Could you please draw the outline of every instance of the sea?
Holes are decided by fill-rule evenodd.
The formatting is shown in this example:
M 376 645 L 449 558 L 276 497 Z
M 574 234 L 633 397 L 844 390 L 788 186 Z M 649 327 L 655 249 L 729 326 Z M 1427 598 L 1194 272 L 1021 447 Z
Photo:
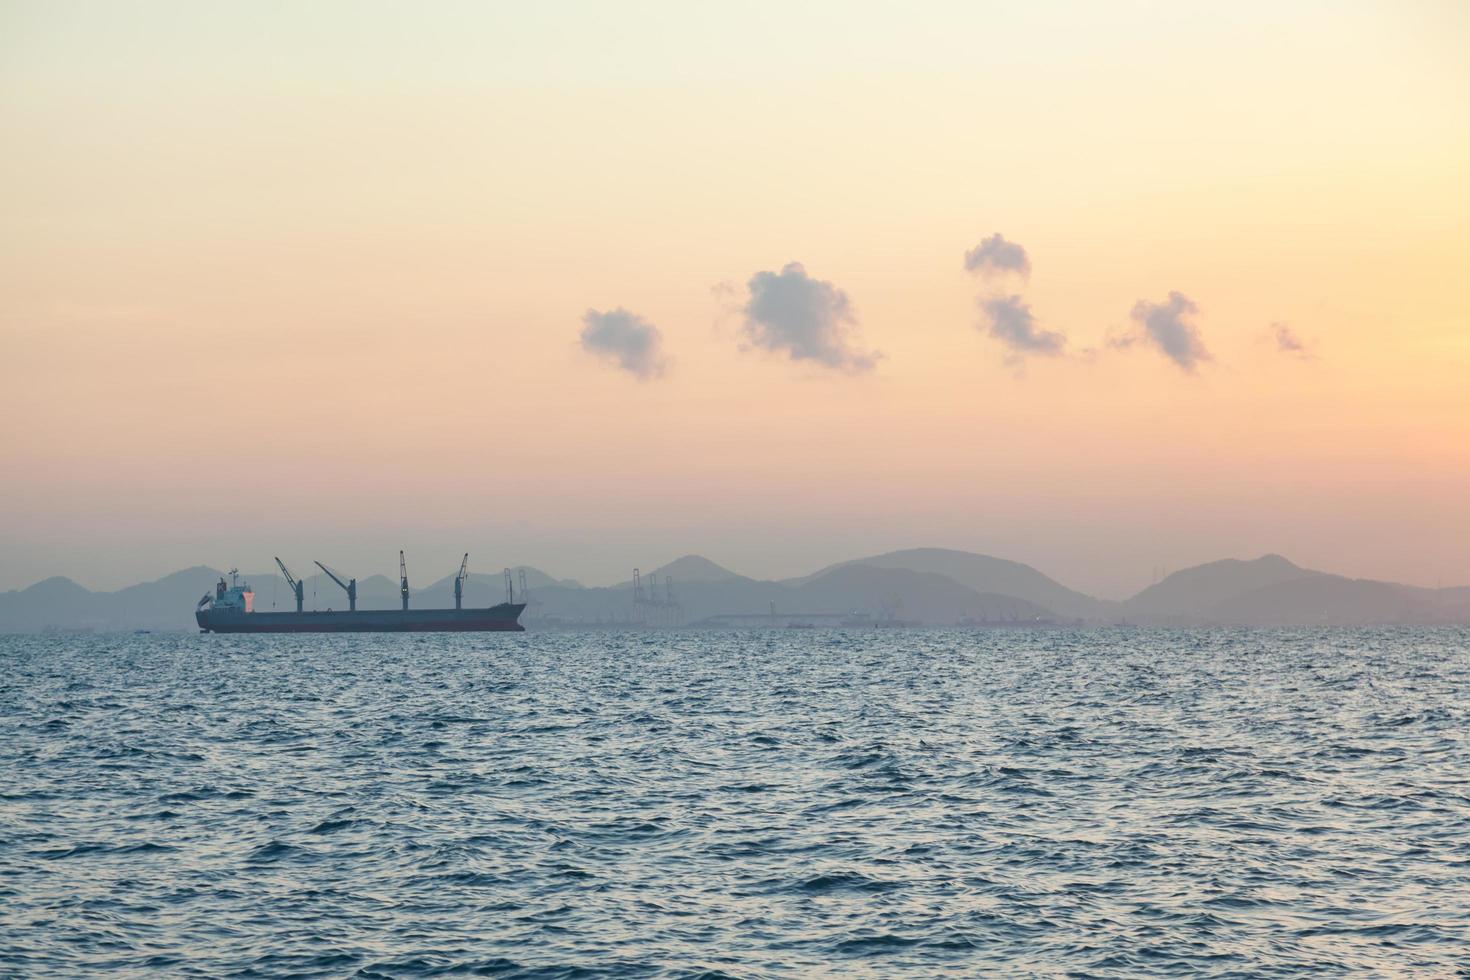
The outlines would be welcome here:
M 836 977 L 1470 975 L 1470 630 L 1463 629 L 1109 630 L 807 630 L 323 636 L 63 635 L 0 637 L 0 977 Z

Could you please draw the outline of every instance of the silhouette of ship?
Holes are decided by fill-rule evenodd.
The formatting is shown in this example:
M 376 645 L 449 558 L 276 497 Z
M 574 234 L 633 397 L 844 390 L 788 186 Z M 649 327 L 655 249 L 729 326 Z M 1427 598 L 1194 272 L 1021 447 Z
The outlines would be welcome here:
M 304 583 L 293 576 L 279 558 L 275 559 L 296 599 L 296 612 L 257 612 L 254 608 L 254 593 L 249 584 L 240 582 L 236 568 L 231 570 L 229 583 L 221 576 L 213 594 L 206 593 L 196 605 L 195 618 L 201 632 L 226 633 L 524 631 L 519 619 L 526 603 L 516 603 L 507 577 L 508 601 L 485 608 L 463 609 L 463 590 L 467 572 L 467 553 L 454 582 L 455 609 L 411 609 L 405 560 L 400 551 L 401 610 L 356 610 L 357 579 L 347 579 L 319 562 L 315 563 L 348 595 L 348 611 L 304 611 Z

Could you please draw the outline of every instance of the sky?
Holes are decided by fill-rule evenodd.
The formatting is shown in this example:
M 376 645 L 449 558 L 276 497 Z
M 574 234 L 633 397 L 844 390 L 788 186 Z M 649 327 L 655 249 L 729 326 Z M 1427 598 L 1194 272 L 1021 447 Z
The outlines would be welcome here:
M 693 551 L 755 577 L 801 575 L 829 562 L 913 545 L 964 548 L 1027 562 L 1078 590 L 1119 598 L 1169 569 L 1277 551 L 1310 568 L 1429 585 L 1470 585 L 1470 65 L 1470 6 L 1459 2 L 1193 3 L 96 3 L 0 1 L 0 590 L 63 573 L 90 588 L 115 588 L 198 564 L 268 570 L 272 557 L 394 576 L 399 547 L 425 580 L 453 574 L 465 549 L 482 572 L 521 562 L 598 585 Z

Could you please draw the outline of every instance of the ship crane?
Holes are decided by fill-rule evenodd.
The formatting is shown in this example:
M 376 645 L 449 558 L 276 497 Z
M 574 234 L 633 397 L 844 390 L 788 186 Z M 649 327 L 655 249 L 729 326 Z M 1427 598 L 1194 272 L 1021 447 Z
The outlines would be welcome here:
M 295 579 L 279 557 L 274 558 L 295 596 L 296 610 L 299 613 L 303 612 L 304 600 L 304 582 Z
M 357 595 L 357 580 L 352 578 L 345 582 L 338 574 L 317 560 L 315 564 L 320 568 L 338 585 L 343 588 L 347 595 L 349 603 L 349 611 L 355 611 Z
M 455 607 L 457 610 L 462 608 L 463 591 L 465 582 L 467 577 L 467 569 L 468 553 L 465 553 L 457 575 L 454 580 L 454 593 Z
M 400 580 L 401 578 L 400 591 L 403 610 L 407 611 L 409 607 L 410 590 L 406 573 L 406 564 L 404 556 L 404 552 L 400 549 Z

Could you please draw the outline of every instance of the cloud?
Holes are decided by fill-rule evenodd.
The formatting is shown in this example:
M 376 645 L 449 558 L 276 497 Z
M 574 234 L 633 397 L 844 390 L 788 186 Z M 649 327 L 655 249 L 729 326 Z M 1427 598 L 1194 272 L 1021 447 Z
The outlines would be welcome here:
M 1030 271 L 1029 258 L 1023 246 L 1017 243 L 1007 241 L 1000 233 L 995 233 L 965 253 L 964 266 L 968 272 L 984 276 L 1002 275 L 1008 273 L 1017 273 L 1023 278 L 1029 277 Z
M 1212 360 L 1200 336 L 1198 329 L 1189 319 L 1199 311 L 1193 300 L 1176 291 L 1171 291 L 1165 303 L 1155 303 L 1139 300 L 1133 308 L 1130 315 L 1142 332 L 1109 340 L 1109 345 L 1118 348 L 1127 348 L 1138 342 L 1150 343 L 1186 372 L 1194 372 L 1200 363 Z
M 1276 322 L 1271 325 L 1272 334 L 1278 351 L 1288 354 L 1310 359 L 1312 355 L 1304 341 L 1296 335 L 1286 323 Z
M 1040 329 L 1029 307 L 1019 295 L 997 296 L 980 300 L 980 306 L 988 323 L 987 332 L 1017 354 L 1027 353 L 1053 356 L 1061 354 L 1066 344 L 1066 336 L 1060 333 Z
M 871 370 L 882 355 L 878 352 L 866 352 L 854 348 L 856 319 L 846 294 L 829 282 L 810 278 L 800 263 L 790 262 L 779 272 L 763 271 L 755 273 L 747 283 L 748 299 L 743 308 L 745 337 L 752 345 L 772 351 L 784 351 L 793 360 L 811 360 L 825 366 L 853 373 Z
M 606 360 L 611 360 L 643 382 L 661 376 L 668 365 L 663 353 L 661 333 L 656 327 L 643 318 L 620 307 L 606 312 L 589 309 L 584 313 L 580 342 L 583 349 Z

